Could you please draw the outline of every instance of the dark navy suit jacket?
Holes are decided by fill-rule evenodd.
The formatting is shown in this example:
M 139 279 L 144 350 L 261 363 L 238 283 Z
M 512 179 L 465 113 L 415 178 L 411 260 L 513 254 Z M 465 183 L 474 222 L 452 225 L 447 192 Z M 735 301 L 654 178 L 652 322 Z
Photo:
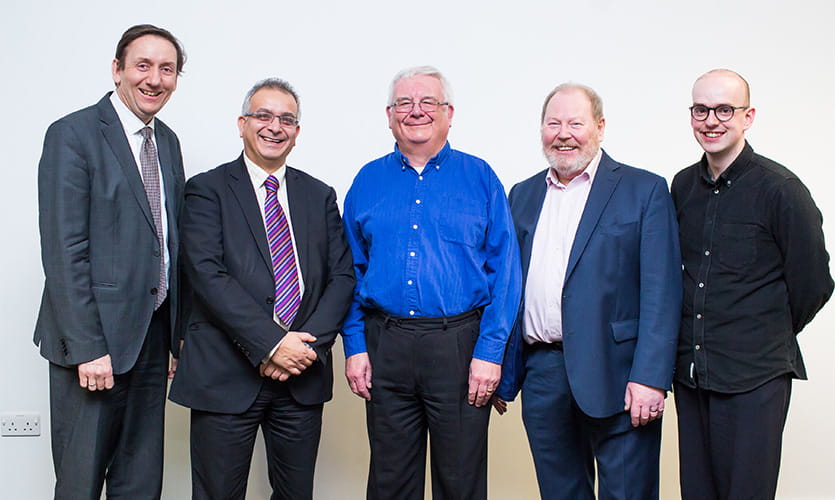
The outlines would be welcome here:
M 181 229 L 184 271 L 193 300 L 188 311 L 184 345 L 169 397 L 175 402 L 194 409 L 222 413 L 241 413 L 252 405 L 265 379 L 259 375 L 259 364 L 287 332 L 272 320 L 275 289 L 271 259 L 263 219 L 242 155 L 236 160 L 191 178 L 187 183 Z M 331 348 L 351 302 L 355 282 L 351 254 L 345 238 L 334 189 L 305 173 L 288 166 L 285 179 L 299 262 L 305 287 L 298 312 L 290 330 L 308 332 L 318 339 L 312 345 L 318 359 L 298 376 L 291 376 L 287 383 L 292 396 L 299 403 L 309 405 L 323 403 L 331 398 L 333 381 Z
M 681 309 L 681 263 L 675 212 L 665 180 L 660 176 L 616 162 L 603 152 L 571 249 L 563 290 L 562 315 L 564 357 L 568 379 L 573 396 L 582 411 L 591 417 L 603 418 L 623 411 L 626 385 L 630 381 L 667 390 L 671 386 Z M 534 235 L 546 192 L 546 170 L 512 187 L 509 198 L 521 253 L 523 280 L 527 279 Z M 497 394 L 505 400 L 515 399 L 526 374 L 522 341 L 524 298 L 507 348 L 502 378 Z

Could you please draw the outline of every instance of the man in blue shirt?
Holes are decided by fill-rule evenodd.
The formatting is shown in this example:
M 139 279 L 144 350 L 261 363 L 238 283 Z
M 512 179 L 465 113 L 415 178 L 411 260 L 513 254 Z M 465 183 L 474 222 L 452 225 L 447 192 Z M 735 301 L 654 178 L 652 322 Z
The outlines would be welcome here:
M 354 298 L 343 332 L 347 377 L 351 390 L 366 401 L 371 458 L 367 495 L 369 499 L 398 498 L 423 499 L 427 429 L 432 440 L 432 470 L 433 498 L 486 499 L 488 403 L 498 383 L 505 346 L 519 304 L 521 281 L 519 254 L 505 191 L 489 165 L 480 159 L 450 148 L 447 139 L 454 110 L 447 80 L 432 66 L 403 70 L 393 80 L 386 112 L 396 143 L 395 151 L 362 167 L 345 199 L 344 213 L 347 238 L 352 249 L 357 280 Z

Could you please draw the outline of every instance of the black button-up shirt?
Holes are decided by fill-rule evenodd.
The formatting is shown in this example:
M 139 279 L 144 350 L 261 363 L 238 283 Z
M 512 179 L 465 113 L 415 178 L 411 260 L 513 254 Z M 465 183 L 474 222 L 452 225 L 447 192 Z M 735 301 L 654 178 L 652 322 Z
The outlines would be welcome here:
M 678 173 L 670 186 L 679 221 L 683 269 L 684 299 L 675 380 L 685 385 L 725 393 L 738 393 L 753 389 L 779 375 L 790 373 L 793 377 L 805 379 L 806 373 L 795 336 L 828 300 L 833 290 L 822 228 L 822 217 L 808 190 L 794 174 L 780 164 L 758 155 L 748 143 L 733 163 L 715 180 L 711 178 L 706 158 Z

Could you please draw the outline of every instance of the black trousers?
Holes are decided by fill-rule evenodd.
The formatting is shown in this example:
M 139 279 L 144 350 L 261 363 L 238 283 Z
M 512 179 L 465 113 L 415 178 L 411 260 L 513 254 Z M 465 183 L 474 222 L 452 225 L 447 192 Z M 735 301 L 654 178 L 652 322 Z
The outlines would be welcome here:
M 485 499 L 487 487 L 487 432 L 491 406 L 477 408 L 467 403 L 469 368 L 480 325 L 480 311 L 474 311 L 450 318 L 412 319 L 394 318 L 373 314 L 366 314 L 366 337 L 372 369 L 371 399 L 367 404 L 367 422 L 371 453 L 367 498 L 375 500 L 392 499 L 424 499 L 427 430 L 431 444 L 431 472 L 433 499 Z
M 128 373 L 114 376 L 114 388 L 103 391 L 90 391 L 79 386 L 77 367 L 66 368 L 50 363 L 49 371 L 53 460 L 56 474 L 55 499 L 80 500 L 99 500 L 105 481 L 107 499 L 160 499 L 163 473 L 164 415 L 167 380 L 170 327 L 168 300 L 154 314 L 140 354 L 133 368 Z
M 225 414 L 191 410 L 191 450 L 193 499 L 232 500 L 245 498 L 252 455 L 258 428 L 262 429 L 266 449 L 269 481 L 273 490 L 271 499 L 297 500 L 312 499 L 314 470 L 320 440 L 323 404 L 301 405 L 292 398 L 285 383 L 266 379 L 254 403 L 242 414 Z
M 678 420 L 681 492 L 684 500 L 700 500 L 771 499 L 775 498 L 780 462 L 783 431 L 790 401 L 791 379 L 788 374 L 774 379 L 751 391 L 738 394 L 727 394 L 691 388 L 675 383 L 674 390 Z

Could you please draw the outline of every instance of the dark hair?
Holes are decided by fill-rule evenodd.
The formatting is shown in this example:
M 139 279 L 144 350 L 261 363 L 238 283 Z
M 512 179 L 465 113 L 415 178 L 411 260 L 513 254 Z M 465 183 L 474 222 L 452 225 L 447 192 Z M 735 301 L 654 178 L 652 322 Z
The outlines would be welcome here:
M 171 33 L 168 30 L 148 24 L 140 24 L 132 27 L 125 31 L 118 43 L 116 49 L 115 57 L 118 69 L 124 69 L 124 54 L 127 46 L 135 40 L 143 36 L 152 35 L 162 38 L 168 41 L 175 47 L 177 55 L 177 73 L 182 75 L 183 67 L 186 61 L 186 54 L 179 40 Z

